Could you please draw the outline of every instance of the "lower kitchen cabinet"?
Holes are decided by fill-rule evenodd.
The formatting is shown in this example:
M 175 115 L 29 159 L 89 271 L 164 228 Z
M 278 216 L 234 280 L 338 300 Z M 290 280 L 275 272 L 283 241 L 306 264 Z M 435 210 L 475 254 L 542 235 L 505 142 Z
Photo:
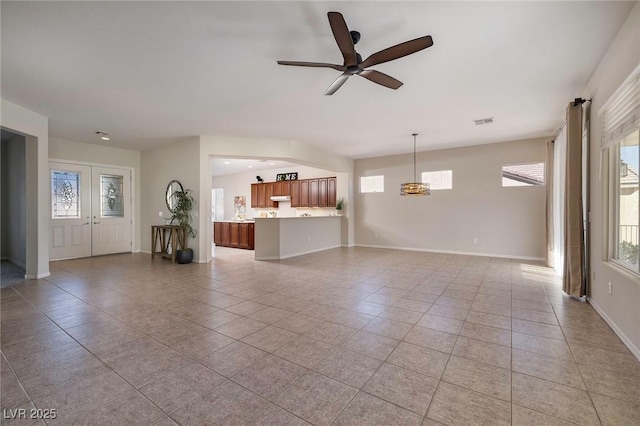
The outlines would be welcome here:
M 216 246 L 228 247 L 253 250 L 255 245 L 254 243 L 255 227 L 255 223 L 229 222 L 214 222 L 214 232 L 213 239 Z

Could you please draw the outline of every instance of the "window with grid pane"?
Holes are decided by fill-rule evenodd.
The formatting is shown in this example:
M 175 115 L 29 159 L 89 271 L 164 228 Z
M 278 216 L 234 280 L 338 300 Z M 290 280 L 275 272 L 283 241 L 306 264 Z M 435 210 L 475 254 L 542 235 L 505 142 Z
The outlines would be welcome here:
M 639 236 L 640 218 L 639 189 L 640 159 L 640 74 L 639 69 L 618 91 L 605 106 L 603 114 L 603 136 L 602 141 L 603 149 L 608 149 L 610 161 L 609 174 L 610 191 L 609 202 L 610 221 L 609 244 L 609 258 L 613 263 L 633 272 L 640 273 L 640 240 Z

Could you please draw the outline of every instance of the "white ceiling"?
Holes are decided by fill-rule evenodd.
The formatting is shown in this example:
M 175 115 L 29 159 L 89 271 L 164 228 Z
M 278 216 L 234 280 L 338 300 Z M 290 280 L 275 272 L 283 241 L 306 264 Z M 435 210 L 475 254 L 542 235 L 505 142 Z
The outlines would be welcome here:
M 297 165 L 289 162 L 272 160 L 256 159 L 246 159 L 230 158 L 212 157 L 210 160 L 211 169 L 211 176 L 217 176 L 244 173 L 252 171 L 257 172 L 264 170 L 280 169 L 283 168 L 296 166 Z
M 322 146 L 337 153 L 354 158 L 412 152 L 412 132 L 419 132 L 418 151 L 552 135 L 562 122 L 566 102 L 579 95 L 635 2 L 301 2 L 1 2 L 2 97 L 49 117 L 50 136 L 56 138 L 104 144 L 94 133 L 97 129 L 113 134 L 107 145 L 141 150 L 189 136 L 206 135 L 292 139 Z M 333 9 L 342 12 L 350 29 L 361 31 L 362 38 L 357 48 L 363 57 L 400 42 L 430 34 L 435 46 L 401 59 L 373 67 L 405 83 L 395 92 L 354 75 L 334 96 L 323 96 L 323 92 L 338 75 L 336 70 L 278 66 L 276 59 L 343 63 L 325 14 Z M 495 117 L 492 125 L 474 126 L 473 119 Z

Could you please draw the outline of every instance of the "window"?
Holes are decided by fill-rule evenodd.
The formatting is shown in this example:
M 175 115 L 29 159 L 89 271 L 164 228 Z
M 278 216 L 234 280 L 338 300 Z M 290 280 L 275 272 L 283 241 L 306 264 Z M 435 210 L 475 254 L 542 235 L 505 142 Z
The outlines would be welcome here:
M 53 219 L 62 219 L 81 218 L 80 204 L 79 200 L 80 196 L 80 173 L 68 171 L 51 170 L 51 175 L 52 190 L 51 199 L 52 203 L 51 210 Z
M 384 192 L 384 175 L 379 175 L 377 176 L 366 176 L 360 178 L 360 192 L 365 193 Z
M 640 131 L 636 130 L 615 145 L 613 155 L 612 176 L 614 200 L 613 229 L 613 254 L 612 258 L 626 267 L 637 272 L 639 271 L 640 259 L 639 225 L 640 221 L 639 194 L 640 149 L 639 150 Z
M 536 163 L 521 164 L 502 166 L 502 187 L 525 186 L 537 186 L 544 185 L 545 167 L 544 162 Z
M 423 183 L 429 183 L 430 190 L 445 190 L 452 189 L 452 170 L 441 170 L 443 171 L 422 172 L 422 179 L 421 177 Z
M 123 181 L 123 176 L 101 175 L 100 174 L 101 208 L 101 218 L 114 217 L 124 217 Z
M 610 220 L 609 235 L 609 258 L 613 263 L 636 273 L 640 273 L 640 245 L 638 228 L 640 223 L 639 188 L 640 156 L 640 66 L 605 105 L 601 111 L 603 116 L 602 147 L 608 149 L 610 162 L 609 173 L 609 216 Z

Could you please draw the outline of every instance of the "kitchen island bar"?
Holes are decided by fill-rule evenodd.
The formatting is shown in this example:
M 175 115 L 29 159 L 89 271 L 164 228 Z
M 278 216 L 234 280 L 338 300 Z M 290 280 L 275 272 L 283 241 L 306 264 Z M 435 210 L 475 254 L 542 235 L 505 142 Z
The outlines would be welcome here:
M 341 216 L 313 216 L 309 217 L 255 218 L 255 260 L 274 260 L 283 259 L 334 248 L 341 246 Z

